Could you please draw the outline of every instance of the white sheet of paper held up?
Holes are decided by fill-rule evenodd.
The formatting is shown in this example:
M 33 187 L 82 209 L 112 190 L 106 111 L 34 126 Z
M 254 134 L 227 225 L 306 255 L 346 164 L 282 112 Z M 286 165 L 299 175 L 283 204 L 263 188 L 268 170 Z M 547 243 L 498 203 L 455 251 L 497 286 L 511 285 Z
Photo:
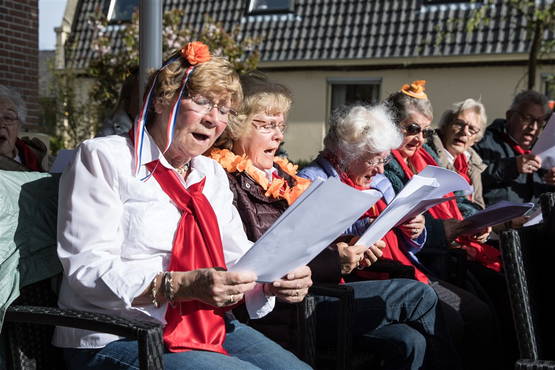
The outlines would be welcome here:
M 337 178 L 330 178 L 326 180 L 317 179 L 278 219 L 267 231 L 235 265 L 231 266 L 230 271 L 251 271 L 257 274 L 258 282 L 268 282 L 275 281 L 294 269 L 307 264 L 339 236 L 381 197 L 381 193 L 376 191 L 368 193 L 360 191 L 342 183 Z
M 515 203 L 507 201 L 500 201 L 473 215 L 466 218 L 464 222 L 468 225 L 463 229 L 462 233 L 466 235 L 472 235 L 482 230 L 487 227 L 503 223 L 517 217 L 521 216 L 534 207 L 534 203 Z
M 532 150 L 532 153 L 539 156 L 542 160 L 542 168 L 549 169 L 555 166 L 555 114 L 552 114 L 550 119 L 545 127 L 540 134 Z
M 359 240 L 358 243 L 366 245 L 371 245 L 383 237 L 390 230 L 397 225 L 401 224 L 414 217 L 424 212 L 433 206 L 443 202 L 455 198 L 453 197 L 444 197 L 445 194 L 456 191 L 462 191 L 466 194 L 472 192 L 472 188 L 464 178 L 455 172 L 436 166 L 428 166 L 418 174 L 414 176 L 396 196 L 386 208 L 369 227 Z
M 525 223 L 522 225 L 525 227 L 534 225 L 538 224 L 543 221 L 543 216 L 542 212 L 541 207 L 538 207 L 538 209 L 529 215 L 530 219 Z

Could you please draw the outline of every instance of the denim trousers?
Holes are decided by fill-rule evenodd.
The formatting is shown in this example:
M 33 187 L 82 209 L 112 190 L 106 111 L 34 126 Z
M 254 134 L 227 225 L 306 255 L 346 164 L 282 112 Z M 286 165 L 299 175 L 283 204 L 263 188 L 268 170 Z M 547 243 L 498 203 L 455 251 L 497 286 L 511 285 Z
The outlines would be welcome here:
M 294 369 L 305 370 L 311 368 L 301 361 L 297 357 L 255 330 L 241 323 L 230 315 L 226 315 L 226 338 L 223 347 L 228 351 L 229 356 L 218 353 L 198 350 L 184 352 L 164 353 L 163 358 L 164 365 L 166 370 L 201 369 Z M 116 370 L 131 369 L 139 369 L 138 358 L 138 346 L 137 341 L 123 339 L 113 342 L 100 349 L 85 349 L 63 348 L 64 359 L 69 369 L 75 370 L 80 369 Z
M 426 368 L 433 369 L 458 368 L 458 359 L 450 342 L 449 335 L 440 315 L 437 296 L 433 289 L 427 285 L 414 280 L 402 279 L 372 280 L 346 283 L 354 289 L 355 303 L 352 327 L 354 339 L 366 347 L 381 360 L 383 369 L 419 369 Z M 319 340 L 332 341 L 336 326 L 338 301 L 336 298 L 317 296 L 317 330 Z

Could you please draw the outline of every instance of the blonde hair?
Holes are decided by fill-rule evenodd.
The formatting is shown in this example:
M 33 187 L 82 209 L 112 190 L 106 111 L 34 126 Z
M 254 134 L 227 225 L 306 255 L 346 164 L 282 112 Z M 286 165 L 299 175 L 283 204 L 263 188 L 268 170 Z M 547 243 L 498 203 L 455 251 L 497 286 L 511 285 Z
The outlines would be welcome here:
M 232 107 L 238 107 L 242 99 L 242 90 L 238 75 L 231 64 L 226 58 L 213 56 L 210 60 L 196 65 L 190 75 L 187 84 L 187 92 L 190 94 L 200 94 L 208 97 L 217 96 L 221 96 L 229 98 Z M 179 57 L 161 70 L 157 78 L 154 98 L 160 103 L 168 106 L 179 90 L 185 73 L 190 66 L 188 62 L 182 57 Z M 154 81 L 155 72 L 150 78 L 149 87 Z
M 290 90 L 284 85 L 268 80 L 267 77 L 259 72 L 253 72 L 243 75 L 240 79 L 244 94 L 244 98 L 239 110 L 237 116 L 230 116 L 228 124 L 224 132 L 215 145 L 220 148 L 231 149 L 234 142 L 248 134 L 251 128 L 251 123 L 254 116 L 263 113 L 270 115 L 276 115 L 282 113 L 286 117 L 292 105 L 292 98 Z

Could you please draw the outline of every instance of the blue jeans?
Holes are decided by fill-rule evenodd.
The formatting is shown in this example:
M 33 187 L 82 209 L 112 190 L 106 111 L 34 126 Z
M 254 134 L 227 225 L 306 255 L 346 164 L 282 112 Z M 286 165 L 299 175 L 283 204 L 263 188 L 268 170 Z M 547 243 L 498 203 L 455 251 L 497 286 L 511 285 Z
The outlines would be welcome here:
M 425 366 L 432 368 L 447 368 L 456 369 L 457 365 L 445 367 L 459 361 L 450 343 L 449 336 L 439 317 L 437 296 L 433 289 L 427 285 L 413 280 L 403 279 L 373 280 L 347 283 L 354 289 L 355 301 L 352 330 L 355 339 L 367 347 L 381 359 L 384 369 L 419 369 Z M 317 296 L 317 322 L 318 338 L 322 340 L 331 340 L 330 335 L 334 335 L 338 303 L 337 298 Z
M 208 351 L 192 351 L 172 353 L 166 352 L 163 356 L 165 370 L 202 369 L 298 369 L 306 370 L 311 368 L 287 351 L 258 332 L 234 319 L 226 318 L 226 329 L 227 333 L 224 345 L 230 356 Z M 138 346 L 136 341 L 124 339 L 110 343 L 101 349 L 82 349 L 64 348 L 64 358 L 69 369 L 87 369 L 110 370 L 139 369 L 138 360 Z

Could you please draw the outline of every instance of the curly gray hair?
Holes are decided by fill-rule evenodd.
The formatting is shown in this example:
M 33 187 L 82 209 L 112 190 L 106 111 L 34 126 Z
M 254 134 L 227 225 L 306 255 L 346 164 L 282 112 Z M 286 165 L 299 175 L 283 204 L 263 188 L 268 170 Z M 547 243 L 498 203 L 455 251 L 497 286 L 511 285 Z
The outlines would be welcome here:
M 359 105 L 352 106 L 344 106 L 334 111 L 330 123 L 330 127 L 324 139 L 324 150 L 332 153 L 336 156 L 343 167 L 347 167 L 353 160 L 366 153 L 378 153 L 394 149 L 400 146 L 402 142 L 402 135 L 394 123 L 390 114 L 386 108 L 382 105 L 371 106 Z

